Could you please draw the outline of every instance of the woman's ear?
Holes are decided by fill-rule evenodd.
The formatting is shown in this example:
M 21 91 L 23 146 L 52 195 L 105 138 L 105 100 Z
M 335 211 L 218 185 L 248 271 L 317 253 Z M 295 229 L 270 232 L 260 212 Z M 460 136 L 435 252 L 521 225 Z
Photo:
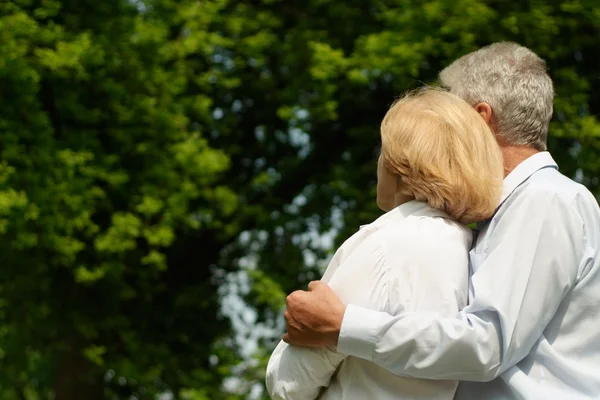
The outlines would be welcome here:
M 402 191 L 405 186 L 400 175 L 395 175 L 396 181 L 396 187 L 397 191 Z

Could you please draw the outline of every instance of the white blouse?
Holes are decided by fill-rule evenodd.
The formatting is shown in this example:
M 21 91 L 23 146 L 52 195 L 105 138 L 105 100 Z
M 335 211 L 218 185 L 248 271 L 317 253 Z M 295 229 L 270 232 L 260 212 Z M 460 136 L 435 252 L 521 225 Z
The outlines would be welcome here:
M 468 255 L 472 240 L 471 231 L 423 202 L 412 201 L 399 206 L 368 225 L 362 227 L 337 250 L 322 279 L 327 282 L 345 304 L 351 304 L 396 315 L 401 313 L 418 311 L 452 315 L 467 305 L 468 281 Z M 347 399 L 375 400 L 398 399 L 453 399 L 458 381 L 427 380 L 395 376 L 372 362 L 338 353 L 335 348 L 324 349 L 300 348 L 280 342 L 269 360 L 266 378 L 267 389 L 273 399 L 313 400 L 317 398 L 330 400 Z

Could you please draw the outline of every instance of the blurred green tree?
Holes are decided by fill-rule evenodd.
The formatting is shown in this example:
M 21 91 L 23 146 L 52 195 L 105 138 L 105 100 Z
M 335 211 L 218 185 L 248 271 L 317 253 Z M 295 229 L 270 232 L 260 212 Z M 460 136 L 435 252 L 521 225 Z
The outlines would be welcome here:
M 550 149 L 565 174 L 579 180 L 600 197 L 600 126 L 598 122 L 600 107 L 598 67 L 600 63 L 595 49 L 600 28 L 600 8 L 595 1 L 540 1 L 522 2 L 457 0 L 344 2 L 322 0 L 305 2 L 249 2 L 237 3 L 235 10 L 250 16 L 263 10 L 281 21 L 282 26 L 274 30 L 277 43 L 266 50 L 260 59 L 254 52 L 245 56 L 244 48 L 231 51 L 240 58 L 237 66 L 259 59 L 260 74 L 239 75 L 244 83 L 235 99 L 251 94 L 254 106 L 240 113 L 248 142 L 240 156 L 260 162 L 260 168 L 278 178 L 263 195 L 249 196 L 255 204 L 271 204 L 271 220 L 260 222 L 250 243 L 242 242 L 242 248 L 254 255 L 249 273 L 254 283 L 246 298 L 264 320 L 272 320 L 283 304 L 283 294 L 303 286 L 309 280 L 317 277 L 327 249 L 340 243 L 362 224 L 372 221 L 380 214 L 374 203 L 379 122 L 393 99 L 406 90 L 437 81 L 438 71 L 462 55 L 495 41 L 515 41 L 531 48 L 546 60 L 557 94 L 549 143 Z M 260 383 L 271 343 L 265 340 L 254 371 L 256 381 Z M 270 29 L 263 24 L 262 31 L 265 36 Z
M 228 332 L 228 321 L 217 318 L 218 298 L 210 267 L 217 260 L 220 248 L 238 232 L 232 216 L 238 205 L 238 195 L 221 179 L 231 163 L 225 151 L 210 147 L 212 92 L 237 84 L 234 78 L 220 78 L 209 62 L 222 38 L 207 29 L 222 6 L 219 2 L 158 2 L 151 4 L 122 1 L 45 0 L 0 2 L 0 85 L 3 99 L 0 114 L 0 235 L 0 299 L 0 397 L 47 398 L 52 392 L 56 399 L 100 399 L 110 394 L 122 399 L 134 394 L 148 398 L 164 390 L 177 391 L 188 384 L 218 390 L 220 380 L 208 362 L 214 340 Z
M 493 41 L 514 40 L 531 48 L 546 59 L 558 92 L 549 145 L 562 170 L 600 194 L 599 60 L 596 50 L 600 44 L 600 7 L 592 0 L 510 2 L 499 0 L 306 1 L 150 0 L 13 0 L 0 3 L 0 396 L 4 399 L 54 399 L 152 398 L 163 391 L 185 400 L 244 398 L 260 382 L 270 343 L 262 340 L 253 360 L 238 361 L 249 345 L 235 335 L 223 314 L 237 313 L 235 307 L 218 301 L 227 292 L 240 294 L 255 314 L 250 324 L 277 331 L 277 316 L 286 293 L 317 277 L 329 251 L 358 227 L 379 215 L 373 202 L 379 121 L 396 95 L 435 79 L 438 71 L 457 57 Z M 223 386 L 223 379 L 235 375 L 239 378 Z

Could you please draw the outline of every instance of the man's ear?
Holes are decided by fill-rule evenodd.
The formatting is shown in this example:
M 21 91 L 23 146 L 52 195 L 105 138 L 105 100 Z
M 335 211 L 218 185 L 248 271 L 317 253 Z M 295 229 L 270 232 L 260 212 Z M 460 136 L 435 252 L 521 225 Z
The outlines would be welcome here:
M 492 108 L 489 104 L 485 102 L 480 102 L 482 103 L 477 103 L 474 107 L 474 108 L 480 115 L 488 125 L 491 123 L 493 116 L 493 112 Z

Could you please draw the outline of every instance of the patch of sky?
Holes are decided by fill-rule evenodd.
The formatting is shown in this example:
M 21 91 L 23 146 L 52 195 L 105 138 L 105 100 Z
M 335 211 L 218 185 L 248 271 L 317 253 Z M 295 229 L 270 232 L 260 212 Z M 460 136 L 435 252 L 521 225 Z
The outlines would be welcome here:
M 582 146 L 581 143 L 576 141 L 568 151 L 569 151 L 570 156 L 576 159 L 578 157 L 582 150 Z
M 242 110 L 243 103 L 239 100 L 234 100 L 231 106 L 232 111 L 238 113 Z
M 255 137 L 259 142 L 263 142 L 265 138 L 265 130 L 264 126 L 257 126 L 254 131 L 255 135 Z
M 136 7 L 137 11 L 143 14 L 149 11 L 150 10 L 150 6 L 143 0 L 129 0 L 130 4 L 134 5 Z
M 215 108 L 213 111 L 213 118 L 216 120 L 220 120 L 224 115 L 224 113 L 222 109 L 220 108 Z

